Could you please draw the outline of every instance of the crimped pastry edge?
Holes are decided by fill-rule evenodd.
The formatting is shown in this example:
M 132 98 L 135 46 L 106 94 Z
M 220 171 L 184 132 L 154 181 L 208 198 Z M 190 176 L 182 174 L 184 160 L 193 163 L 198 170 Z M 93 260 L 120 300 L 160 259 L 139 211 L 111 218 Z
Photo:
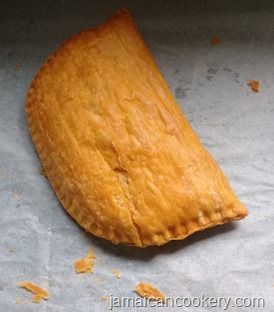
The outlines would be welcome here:
M 138 238 L 132 241 L 132 236 L 128 237 L 122 233 L 115 231 L 108 231 L 100 227 L 90 220 L 87 220 L 86 213 L 77 207 L 79 201 L 76 196 L 71 200 L 64 188 L 61 184 L 57 184 L 55 179 L 49 179 L 53 189 L 62 205 L 71 217 L 87 231 L 97 236 L 111 241 L 115 244 L 122 243 L 139 247 L 146 247 L 155 245 L 159 246 L 173 240 L 181 240 L 196 232 L 219 225 L 244 218 L 247 214 L 246 208 L 238 201 L 238 205 L 226 209 L 225 211 L 219 210 L 212 212 L 220 216 L 216 219 L 208 217 L 206 224 L 201 224 L 197 218 L 186 223 L 179 224 L 171 229 L 167 229 L 165 232 L 157 233 L 150 237 L 141 237 L 130 212 L 133 227 L 135 228 Z M 78 34 L 71 37 L 62 44 L 54 53 L 50 55 L 42 65 L 34 77 L 29 88 L 26 99 L 26 109 L 29 128 L 30 133 L 38 154 L 46 173 L 50 177 L 54 170 L 47 163 L 47 151 L 40 139 L 40 135 L 41 131 L 35 121 L 35 113 L 34 109 L 36 100 L 34 95 L 36 82 L 40 79 L 41 75 L 48 65 L 51 60 L 69 43 L 89 31 L 96 31 L 104 26 L 106 22 L 116 17 L 120 14 L 126 14 L 132 20 L 131 16 L 126 9 L 122 9 L 104 23 L 94 28 L 87 29 L 82 31 Z M 223 215 L 224 211 L 228 215 Z

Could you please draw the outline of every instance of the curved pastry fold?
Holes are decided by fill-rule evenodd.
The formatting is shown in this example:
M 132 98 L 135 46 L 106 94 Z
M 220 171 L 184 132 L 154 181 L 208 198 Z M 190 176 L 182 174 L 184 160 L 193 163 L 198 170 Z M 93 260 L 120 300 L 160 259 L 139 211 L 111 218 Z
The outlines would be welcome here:
M 126 243 L 142 247 L 163 244 L 171 240 L 182 239 L 194 232 L 246 216 L 248 211 L 239 201 L 231 189 L 226 179 L 214 160 L 202 145 L 177 105 L 166 84 L 127 11 L 121 10 L 102 26 L 82 32 L 64 43 L 42 66 L 34 79 L 28 92 L 26 108 L 30 132 L 48 178 L 54 190 L 65 209 L 87 231 L 116 243 Z

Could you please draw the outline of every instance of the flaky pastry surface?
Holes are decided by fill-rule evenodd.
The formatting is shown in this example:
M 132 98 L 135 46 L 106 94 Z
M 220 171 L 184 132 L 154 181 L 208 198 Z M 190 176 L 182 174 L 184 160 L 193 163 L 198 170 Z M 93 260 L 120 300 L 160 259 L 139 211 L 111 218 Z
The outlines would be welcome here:
M 115 243 L 124 243 L 142 247 L 153 245 L 161 245 L 171 240 L 182 239 L 194 232 L 246 216 L 247 210 L 236 197 L 215 161 L 202 145 L 176 103 L 154 61 L 135 26 L 130 14 L 123 9 L 101 26 L 85 31 L 65 42 L 42 66 L 34 79 L 28 92 L 26 108 L 30 132 L 48 178 L 63 207 L 84 228 L 95 235 L 110 240 Z

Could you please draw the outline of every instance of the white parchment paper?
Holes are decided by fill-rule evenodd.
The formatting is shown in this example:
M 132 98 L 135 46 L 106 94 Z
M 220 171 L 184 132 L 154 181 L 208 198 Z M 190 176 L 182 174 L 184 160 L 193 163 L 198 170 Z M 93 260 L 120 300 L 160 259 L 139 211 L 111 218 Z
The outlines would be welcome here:
M 272 1 L 136 1 L 12 1 L 1 1 L 0 14 L 0 311 L 90 312 L 107 310 L 109 304 L 100 300 L 101 296 L 130 296 L 137 297 L 133 290 L 139 281 L 150 282 L 170 297 L 212 297 L 241 298 L 264 297 L 265 308 L 240 308 L 229 306 L 228 311 L 274 311 L 274 122 L 274 7 Z M 218 227 L 198 233 L 183 241 L 173 242 L 159 248 L 139 249 L 115 245 L 88 235 L 66 214 L 56 198 L 46 178 L 39 174 L 40 164 L 28 134 L 24 109 L 26 92 L 33 76 L 45 58 L 67 38 L 82 29 L 96 25 L 126 3 L 131 10 L 138 25 L 158 64 L 188 119 L 205 145 L 214 156 L 228 177 L 235 191 L 249 209 L 250 215 L 243 221 Z M 16 283 L 25 280 L 30 280 L 49 289 L 50 299 L 37 305 L 30 302 L 31 294 L 19 288 Z M 84 256 L 92 246 L 97 256 L 94 273 L 80 276 L 74 273 L 73 263 L 77 259 Z M 163 311 L 222 311 L 224 306 L 216 308 L 201 305 L 197 307 L 165 307 Z M 259 80 L 262 88 L 258 94 L 252 93 L 247 85 L 249 79 Z M 209 41 L 215 36 L 221 37 L 221 44 L 213 47 Z M 155 311 L 156 308 L 131 308 L 122 309 L 128 311 Z M 111 272 L 112 268 L 121 270 L 122 276 L 118 280 Z

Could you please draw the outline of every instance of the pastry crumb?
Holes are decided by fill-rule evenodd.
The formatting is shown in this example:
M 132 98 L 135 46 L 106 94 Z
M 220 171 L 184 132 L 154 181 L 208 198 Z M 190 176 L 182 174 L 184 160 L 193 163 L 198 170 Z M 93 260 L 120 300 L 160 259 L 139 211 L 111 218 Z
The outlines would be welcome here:
M 104 302 L 108 301 L 108 297 L 106 296 L 102 296 L 101 299 L 102 302 Z
M 212 38 L 211 41 L 211 45 L 219 45 L 221 43 L 221 39 L 218 37 L 216 36 Z
M 247 85 L 251 88 L 252 92 L 256 93 L 260 91 L 259 90 L 260 85 L 259 81 L 255 80 L 249 80 L 247 83 Z
M 74 264 L 75 271 L 77 274 L 80 273 L 84 273 L 91 272 L 93 271 L 93 267 L 94 263 L 96 257 L 93 251 L 91 250 L 89 250 L 87 256 L 84 258 L 78 259 Z
M 112 272 L 113 275 L 118 279 L 122 278 L 121 277 L 121 271 L 117 269 L 113 269 Z
M 24 288 L 29 291 L 33 293 L 34 294 L 32 300 L 33 303 L 40 303 L 42 299 L 43 299 L 47 300 L 49 296 L 48 297 L 48 292 L 44 289 L 38 285 L 33 283 L 29 281 L 23 281 L 25 282 L 20 282 L 19 285 L 22 288 Z M 20 302 L 19 300 L 18 304 Z
M 142 297 L 147 298 L 154 299 L 160 301 L 164 301 L 166 300 L 166 296 L 159 290 L 158 289 L 153 287 L 151 284 L 147 283 L 142 283 L 142 282 L 138 284 L 135 289 L 135 292 Z

